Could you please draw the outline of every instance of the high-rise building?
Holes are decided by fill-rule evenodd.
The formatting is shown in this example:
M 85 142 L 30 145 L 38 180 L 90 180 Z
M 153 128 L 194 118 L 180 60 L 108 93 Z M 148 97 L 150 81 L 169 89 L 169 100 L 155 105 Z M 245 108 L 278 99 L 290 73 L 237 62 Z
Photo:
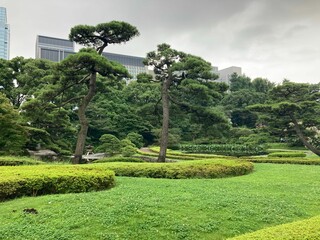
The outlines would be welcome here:
M 75 54 L 74 46 L 74 42 L 64 39 L 56 38 L 45 36 L 38 35 L 36 42 L 36 58 L 47 59 L 52 61 L 59 62 L 64 59 L 71 54 Z M 137 75 L 140 73 L 147 73 L 148 69 L 144 66 L 143 61 L 144 58 L 140 57 L 118 54 L 105 52 L 101 54 L 109 60 L 117 62 L 123 65 L 127 69 L 129 73 L 132 77 L 132 79 L 136 79 Z
M 9 60 L 10 44 L 10 28 L 8 23 L 7 25 L 7 15 L 6 8 L 2 7 L 0 7 L 0 58 L 4 59 Z
M 125 55 L 106 52 L 105 52 L 101 54 L 110 60 L 117 62 L 121 64 L 127 69 L 129 73 L 132 77 L 132 79 L 137 79 L 137 75 L 140 73 L 147 73 L 148 71 L 147 67 L 143 64 L 143 62 L 144 58 L 140 57 Z
M 47 59 L 52 61 L 59 62 L 64 59 L 69 55 L 75 53 L 74 48 L 74 42 L 70 41 L 71 40 L 56 38 L 38 35 L 36 41 L 36 58 Z

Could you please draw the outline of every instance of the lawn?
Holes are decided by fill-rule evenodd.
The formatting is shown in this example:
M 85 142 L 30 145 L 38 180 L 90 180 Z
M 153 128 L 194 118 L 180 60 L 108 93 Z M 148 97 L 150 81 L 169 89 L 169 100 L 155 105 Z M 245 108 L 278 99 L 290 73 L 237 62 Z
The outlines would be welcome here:
M 117 177 L 117 186 L 110 190 L 105 191 L 76 194 L 54 195 L 38 197 L 28 197 L 0 203 L 0 239 L 69 239 L 195 239 L 223 239 L 271 226 L 307 218 L 320 214 L 320 166 L 264 164 L 255 164 L 255 172 L 245 176 L 220 179 L 187 179 L 181 180 Z M 39 214 L 24 213 L 23 209 L 35 208 Z

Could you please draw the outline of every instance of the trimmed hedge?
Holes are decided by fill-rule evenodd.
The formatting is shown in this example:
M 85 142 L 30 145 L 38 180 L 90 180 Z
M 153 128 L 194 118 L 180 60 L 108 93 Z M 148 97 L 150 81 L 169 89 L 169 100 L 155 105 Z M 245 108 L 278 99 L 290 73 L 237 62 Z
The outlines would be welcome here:
M 236 176 L 244 175 L 252 172 L 253 168 L 253 164 L 249 162 L 233 160 L 212 159 L 210 160 L 199 160 L 183 162 L 169 163 L 120 163 L 122 162 L 114 163 L 104 163 L 105 167 L 114 171 L 117 176 L 139 177 L 162 178 L 176 179 L 195 178 L 218 178 Z
M 177 155 L 171 154 L 169 152 L 166 154 L 166 158 L 168 159 L 185 160 L 192 160 L 196 159 L 195 157 L 191 156 L 188 154 L 182 157 Z M 159 154 L 155 152 L 144 152 L 140 150 L 139 150 L 136 152 L 140 155 L 152 157 L 158 157 Z
M 0 166 L 10 166 L 27 165 L 35 165 L 44 164 L 44 162 L 30 158 L 26 157 L 6 156 L 0 156 Z
M 256 163 L 267 163 L 286 164 L 294 164 L 311 165 L 320 165 L 320 158 L 318 159 L 299 158 L 298 157 L 294 158 L 277 158 L 261 157 L 258 157 L 254 158 L 247 158 L 248 161 Z
M 138 157 L 112 157 L 108 158 L 104 158 L 97 160 L 96 160 L 91 163 L 97 163 L 114 162 L 145 162 L 144 160 Z
M 175 159 L 188 160 L 197 159 L 222 158 L 231 158 L 228 156 L 213 154 L 189 153 L 185 153 L 175 150 L 167 149 L 167 155 L 170 156 L 177 158 Z M 160 151 L 160 147 L 150 147 L 149 150 L 150 150 L 158 155 L 159 151 Z
M 226 155 L 233 156 L 243 156 L 258 155 L 265 154 L 266 150 L 265 146 L 261 145 L 255 145 L 233 144 L 211 144 L 209 145 L 181 145 L 180 147 L 181 151 L 185 152 L 198 153 L 209 153 Z
M 272 240 L 276 239 L 283 240 L 294 240 L 309 239 L 311 240 L 320 239 L 320 215 L 312 218 L 305 220 L 295 222 L 276 226 L 267 228 L 251 233 L 246 234 L 236 237 L 229 239 L 236 240 Z
M 95 168 L 76 166 L 50 165 L 52 166 L 44 165 L 37 166 L 21 166 L 17 167 L 11 166 L 6 166 L 0 167 L 0 201 L 21 196 L 34 196 L 46 194 L 72 193 L 103 190 L 112 187 L 115 182 L 114 172 L 107 170 L 104 168 Z
M 306 153 L 302 152 L 293 152 L 295 151 L 291 152 L 287 151 L 285 152 L 273 152 L 268 154 L 268 157 L 281 157 L 279 158 L 284 157 L 306 157 Z

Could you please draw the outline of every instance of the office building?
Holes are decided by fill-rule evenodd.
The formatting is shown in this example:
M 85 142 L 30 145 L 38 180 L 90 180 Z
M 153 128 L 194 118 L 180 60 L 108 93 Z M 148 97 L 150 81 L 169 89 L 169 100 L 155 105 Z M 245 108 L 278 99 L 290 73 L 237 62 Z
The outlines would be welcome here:
M 148 71 L 147 67 L 143 64 L 143 62 L 144 58 L 141 57 L 131 56 L 119 54 L 105 52 L 101 54 L 110 60 L 117 62 L 121 64 L 127 69 L 129 73 L 132 77 L 132 79 L 137 79 L 137 75 L 140 73 L 147 73 Z
M 3 59 L 9 60 L 10 44 L 10 28 L 8 23 L 7 25 L 7 15 L 6 8 L 2 7 L 0 7 L 0 58 Z
M 50 37 L 38 35 L 36 41 L 36 58 L 45 59 L 47 59 L 55 62 L 59 62 L 66 58 L 68 55 L 73 54 L 75 53 L 74 46 L 74 42 L 64 39 Z
M 38 35 L 36 42 L 36 58 L 47 59 L 52 61 L 59 62 L 64 59 L 71 54 L 75 54 L 74 46 L 74 42 L 64 39 L 56 38 L 45 36 Z M 129 73 L 132 77 L 132 79 L 136 79 L 137 75 L 140 73 L 144 73 L 148 72 L 147 68 L 144 66 L 142 57 L 131 56 L 119 54 L 105 52 L 101 54 L 109 60 L 117 62 L 123 65 L 127 69 Z

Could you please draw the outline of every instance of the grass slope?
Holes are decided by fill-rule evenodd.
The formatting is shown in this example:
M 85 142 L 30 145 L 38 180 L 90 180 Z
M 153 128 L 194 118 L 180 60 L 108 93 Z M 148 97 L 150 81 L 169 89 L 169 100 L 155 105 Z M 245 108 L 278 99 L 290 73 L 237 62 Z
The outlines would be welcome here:
M 77 194 L 53 195 L 33 198 L 31 197 L 0 203 L 0 239 L 12 239 L 19 240 L 26 239 L 67 240 L 80 239 L 170 239 L 224 239 L 264 228 L 307 218 L 320 214 L 320 166 L 294 165 L 256 164 L 254 172 L 245 176 L 221 179 L 191 179 L 181 180 L 117 177 L 117 187 L 107 191 Z M 38 214 L 27 214 L 22 211 L 26 208 L 34 208 L 38 210 Z

